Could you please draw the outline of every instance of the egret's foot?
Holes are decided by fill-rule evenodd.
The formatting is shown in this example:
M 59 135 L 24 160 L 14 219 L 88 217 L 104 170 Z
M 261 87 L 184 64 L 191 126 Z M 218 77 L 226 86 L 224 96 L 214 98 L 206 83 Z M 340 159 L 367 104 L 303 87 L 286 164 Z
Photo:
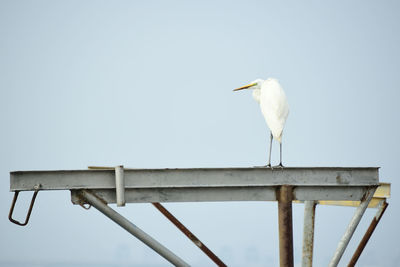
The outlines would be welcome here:
M 274 168 L 279 168 L 283 169 L 285 166 L 284 167 L 282 163 L 279 163 L 281 164 L 271 167 Z
M 271 164 L 268 164 L 263 167 L 267 168 L 272 168 Z

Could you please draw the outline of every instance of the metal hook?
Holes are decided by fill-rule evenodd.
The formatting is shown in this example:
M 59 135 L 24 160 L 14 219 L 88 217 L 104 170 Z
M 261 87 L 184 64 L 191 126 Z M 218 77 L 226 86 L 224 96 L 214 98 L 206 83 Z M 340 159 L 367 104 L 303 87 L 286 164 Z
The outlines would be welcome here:
M 16 202 L 18 197 L 19 191 L 15 191 L 14 197 L 12 202 L 8 218 L 11 222 L 21 226 L 25 226 L 28 224 L 35 200 L 39 190 L 35 190 L 33 194 L 32 198 L 27 215 L 24 223 L 22 223 L 12 218 L 13 213 Z

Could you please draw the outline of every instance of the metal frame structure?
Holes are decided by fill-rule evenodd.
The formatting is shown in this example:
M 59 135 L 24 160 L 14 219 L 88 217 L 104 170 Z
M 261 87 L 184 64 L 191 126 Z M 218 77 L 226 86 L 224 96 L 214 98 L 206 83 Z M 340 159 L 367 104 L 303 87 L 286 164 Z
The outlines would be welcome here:
M 267 168 L 263 167 L 243 168 L 207 168 L 185 169 L 124 169 L 122 165 L 111 169 L 108 167 L 92 168 L 85 170 L 39 171 L 18 171 L 10 173 L 10 190 L 15 193 L 9 216 L 11 221 L 20 225 L 27 225 L 38 190 L 71 190 L 72 202 L 86 208 L 86 204 L 94 207 L 153 249 L 171 263 L 177 266 L 190 266 L 181 259 L 107 205 L 115 202 L 119 208 L 127 203 L 151 203 L 169 219 L 219 266 L 227 266 L 217 257 L 192 233 L 158 202 L 271 201 L 278 201 L 280 266 L 293 266 L 292 202 L 305 202 L 303 249 L 302 266 L 312 266 L 315 208 L 317 204 L 351 205 L 357 207 L 355 213 L 338 246 L 329 266 L 337 266 L 351 238 L 367 207 L 376 202 L 375 192 L 379 185 L 378 168 L 343 168 L 339 167 L 299 168 Z M 11 217 L 19 191 L 35 191 L 25 223 L 20 223 Z M 354 265 L 382 215 L 387 205 L 381 205 L 375 219 L 352 260 Z M 378 203 L 386 203 L 387 193 L 380 196 Z

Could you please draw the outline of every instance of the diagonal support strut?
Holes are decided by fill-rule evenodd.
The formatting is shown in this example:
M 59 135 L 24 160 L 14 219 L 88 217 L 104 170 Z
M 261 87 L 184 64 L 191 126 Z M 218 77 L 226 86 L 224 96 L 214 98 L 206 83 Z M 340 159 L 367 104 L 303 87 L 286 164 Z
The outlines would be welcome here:
M 181 259 L 153 238 L 139 228 L 117 212 L 111 208 L 100 198 L 94 194 L 86 190 L 80 190 L 80 195 L 83 200 L 94 207 L 130 233 L 140 240 L 155 251 L 164 258 L 171 263 L 176 266 L 191 266 Z
M 329 264 L 329 267 L 336 267 L 338 264 L 343 254 L 346 249 L 348 244 L 356 229 L 364 213 L 368 206 L 368 205 L 372 198 L 376 189 L 376 187 L 372 187 L 366 192 L 360 204 L 357 208 L 355 213 L 352 218 L 343 236 L 339 243 L 336 251 L 334 255 Z
M 168 219 L 198 247 L 215 263 L 220 267 L 226 267 L 227 265 L 217 256 L 202 242 L 188 229 L 173 215 L 161 204 L 159 203 L 152 203 L 155 208 L 156 208 Z
M 383 215 L 388 205 L 388 203 L 384 200 L 382 204 L 380 205 L 378 210 L 376 214 L 372 220 L 369 227 L 366 232 L 363 238 L 360 242 L 348 265 L 348 267 L 354 267 L 357 262 L 366 245 Z

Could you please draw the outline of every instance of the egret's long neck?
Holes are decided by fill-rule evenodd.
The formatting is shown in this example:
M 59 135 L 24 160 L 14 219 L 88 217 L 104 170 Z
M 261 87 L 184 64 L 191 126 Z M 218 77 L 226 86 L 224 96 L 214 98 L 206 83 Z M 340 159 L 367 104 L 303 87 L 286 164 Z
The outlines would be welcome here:
M 256 101 L 259 103 L 260 103 L 260 96 L 261 92 L 260 88 L 255 88 L 252 93 L 253 97 L 255 100 Z

